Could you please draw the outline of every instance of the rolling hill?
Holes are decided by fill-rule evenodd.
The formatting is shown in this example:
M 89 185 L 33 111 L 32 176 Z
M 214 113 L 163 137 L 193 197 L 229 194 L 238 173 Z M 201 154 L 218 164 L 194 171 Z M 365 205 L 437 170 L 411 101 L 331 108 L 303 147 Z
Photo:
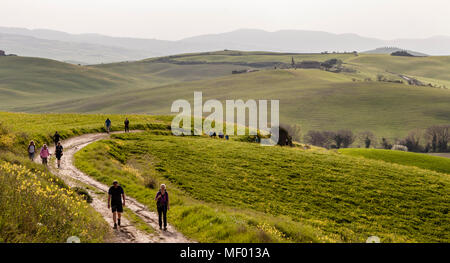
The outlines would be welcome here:
M 418 57 L 427 56 L 429 55 L 422 53 L 414 51 L 401 49 L 402 48 L 392 47 L 383 47 L 381 48 L 377 48 L 375 49 L 362 52 L 362 53 L 367 54 L 391 54 L 394 52 L 402 51 L 406 51 L 410 54 L 414 56 L 420 56 Z
M 0 27 L 0 49 L 10 53 L 26 56 L 35 56 L 78 64 L 95 64 L 138 60 L 150 57 L 173 55 L 183 53 L 201 52 L 227 49 L 249 51 L 259 50 L 263 51 L 307 53 L 319 53 L 324 51 L 333 52 L 356 51 L 360 52 L 373 49 L 382 46 L 396 46 L 406 49 L 426 53 L 432 55 L 450 55 L 448 48 L 450 41 L 450 37 L 434 37 L 423 39 L 407 39 L 385 40 L 366 37 L 355 34 L 337 34 L 319 31 L 297 30 L 283 30 L 272 32 L 254 29 L 242 29 L 216 34 L 199 35 L 175 41 L 152 39 L 107 36 L 99 34 L 71 34 L 59 31 L 44 29 L 35 29 L 31 30 L 23 28 Z
M 193 53 L 149 59 L 136 62 L 127 62 L 89 66 L 77 66 L 44 59 L 16 57 L 0 57 L 0 78 L 1 110 L 35 112 L 136 113 L 169 114 L 172 102 L 177 99 L 192 99 L 194 91 L 203 91 L 204 99 L 213 98 L 221 100 L 232 99 L 279 99 L 281 107 L 281 122 L 299 124 L 305 133 L 310 129 L 352 129 L 356 132 L 369 130 L 380 136 L 391 138 L 403 136 L 412 129 L 450 122 L 450 76 L 450 57 L 393 57 L 388 55 L 352 54 L 304 54 L 260 52 L 221 51 L 219 52 Z M 319 69 L 279 69 L 290 65 L 292 58 L 298 63 L 311 60 L 321 62 L 335 58 L 342 60 L 342 71 L 338 73 Z M 401 82 L 406 75 L 431 86 L 416 86 Z M 231 74 L 232 70 L 258 69 L 251 73 Z M 383 81 L 377 81 L 378 75 L 383 75 Z

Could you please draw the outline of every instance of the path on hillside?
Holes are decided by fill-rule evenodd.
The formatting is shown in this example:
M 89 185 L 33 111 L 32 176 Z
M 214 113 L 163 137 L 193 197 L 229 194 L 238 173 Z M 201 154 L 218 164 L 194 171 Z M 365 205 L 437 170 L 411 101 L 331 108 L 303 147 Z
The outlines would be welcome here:
M 100 140 L 109 138 L 109 135 L 105 133 L 98 133 L 94 134 L 87 134 L 62 141 L 64 149 L 64 155 L 61 161 L 61 169 L 56 169 L 56 159 L 49 167 L 52 173 L 61 177 L 69 186 L 73 187 L 77 186 L 88 185 L 96 189 L 96 191 L 92 191 L 91 189 L 87 189 L 89 193 L 93 198 L 92 206 L 96 211 L 100 213 L 108 224 L 112 226 L 113 223 L 111 210 L 107 206 L 107 194 L 109 187 L 95 180 L 75 167 L 74 162 L 74 154 L 83 148 L 92 143 Z M 159 231 L 158 217 L 157 213 L 151 211 L 144 205 L 127 195 L 126 207 L 130 209 L 146 223 L 155 230 L 155 234 L 149 234 L 136 228 L 125 216 L 122 216 L 122 227 L 118 230 L 113 230 L 113 238 L 108 242 L 133 243 L 185 243 L 190 241 L 169 224 L 168 231 Z M 55 147 L 52 144 L 50 151 L 53 155 Z M 39 156 L 35 162 L 40 162 Z M 113 132 L 115 134 L 124 132 Z M 131 131 L 135 133 L 140 131 Z

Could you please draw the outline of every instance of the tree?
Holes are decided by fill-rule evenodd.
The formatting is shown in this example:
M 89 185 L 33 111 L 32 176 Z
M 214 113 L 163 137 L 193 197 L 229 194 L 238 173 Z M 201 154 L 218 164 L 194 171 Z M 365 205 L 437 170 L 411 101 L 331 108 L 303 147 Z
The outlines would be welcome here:
M 421 152 L 424 150 L 420 143 L 423 135 L 423 133 L 421 130 L 417 129 L 410 131 L 403 141 L 401 141 L 401 144 L 407 147 L 409 151 L 417 152 Z
M 304 138 L 306 143 L 313 145 L 326 148 L 330 148 L 332 143 L 334 134 L 333 132 L 325 131 L 321 132 L 321 131 L 310 130 L 305 136 Z
M 331 59 L 327 60 L 325 62 L 321 63 L 321 66 L 325 68 L 325 69 L 329 69 L 333 67 L 334 66 L 340 66 L 342 63 L 342 61 L 338 59 Z
M 408 56 L 412 57 L 413 55 L 409 53 L 408 52 L 403 50 L 404 51 L 396 51 L 392 53 L 391 52 L 391 56 Z
M 384 149 L 390 149 L 392 148 L 392 144 L 390 144 L 386 138 L 382 138 L 381 144 Z
M 295 124 L 294 125 L 288 124 L 281 124 L 280 126 L 286 130 L 287 130 L 288 134 L 292 137 L 292 140 L 297 141 L 301 141 L 301 128 L 299 125 Z
M 431 141 L 431 149 L 435 152 L 446 152 L 449 150 L 448 147 L 448 143 L 450 140 L 450 125 L 436 125 L 428 128 L 425 133 L 426 138 L 430 141 Z
M 363 132 L 359 133 L 358 138 L 362 141 L 364 142 L 365 148 L 370 148 L 370 147 L 375 140 L 375 136 L 372 132 L 368 131 Z
M 285 128 L 281 127 L 279 127 L 279 136 L 278 145 L 283 146 L 292 146 L 292 138 L 289 134 L 289 133 Z
M 334 134 L 334 141 L 336 142 L 336 146 L 338 149 L 342 147 L 345 148 L 347 148 L 354 142 L 355 138 L 355 137 L 352 131 L 348 130 L 341 130 Z

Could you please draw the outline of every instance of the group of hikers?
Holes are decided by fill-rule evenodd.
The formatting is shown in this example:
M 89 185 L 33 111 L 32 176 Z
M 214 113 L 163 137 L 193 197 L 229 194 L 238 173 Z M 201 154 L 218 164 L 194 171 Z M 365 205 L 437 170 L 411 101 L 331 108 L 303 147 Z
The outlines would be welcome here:
M 108 117 L 105 122 L 106 133 L 107 132 L 109 134 L 111 130 L 112 124 L 112 122 Z M 129 126 L 130 122 L 127 117 L 124 122 L 124 129 L 125 133 L 131 132 L 130 131 Z
M 108 194 L 108 209 L 111 208 L 113 214 L 114 230 L 121 226 L 121 215 L 123 212 L 123 208 L 126 204 L 126 197 L 123 189 L 116 180 L 115 180 L 109 189 Z M 169 196 L 166 190 L 166 185 L 161 183 L 160 189 L 156 195 L 155 198 L 158 213 L 160 230 L 167 231 L 167 212 L 169 209 Z M 59 169 L 61 166 L 61 159 L 63 155 L 63 147 L 61 143 L 61 137 L 57 130 L 52 138 L 55 145 L 55 156 L 57 160 L 57 165 Z M 51 154 L 48 146 L 45 143 L 40 150 L 39 153 L 43 165 L 48 166 L 48 160 L 52 154 Z M 34 141 L 30 141 L 28 148 L 28 155 L 31 161 L 34 161 L 36 153 L 38 152 L 37 147 Z M 108 117 L 105 123 L 106 132 L 110 134 L 112 122 Z M 124 122 L 125 132 L 129 132 L 129 121 L 127 117 Z
M 60 168 L 61 166 L 61 159 L 63 155 L 63 146 L 61 145 L 60 138 L 61 140 L 60 134 L 56 131 L 54 135 L 53 136 L 53 141 L 55 144 L 55 156 L 57 160 L 57 167 Z M 41 149 L 40 148 L 39 155 L 40 157 L 43 165 L 47 166 L 48 164 L 48 159 L 50 158 L 51 154 L 49 148 L 45 143 Z M 34 161 L 36 153 L 37 153 L 37 149 L 36 145 L 34 141 L 30 141 L 28 148 L 28 155 L 31 161 Z
M 57 167 L 60 168 L 61 166 L 61 159 L 63 155 L 63 147 L 60 141 L 61 137 L 57 130 L 52 138 L 55 145 L 55 156 L 57 160 Z M 50 152 L 48 145 L 44 144 L 40 150 L 39 155 L 41 159 L 43 165 L 48 166 L 48 160 L 52 154 Z M 38 151 L 37 147 L 33 139 L 28 146 L 28 155 L 31 161 L 34 161 L 36 155 Z M 108 134 L 110 134 L 112 122 L 108 117 L 105 122 L 105 129 Z M 130 123 L 127 117 L 124 122 L 125 132 L 129 132 L 129 125 Z
M 222 139 L 226 138 L 224 139 L 229 140 L 229 135 L 225 135 L 221 132 L 218 133 L 218 136 L 217 134 L 214 130 L 214 133 L 212 130 L 209 134 L 210 137 L 213 138 L 220 137 L 218 138 Z

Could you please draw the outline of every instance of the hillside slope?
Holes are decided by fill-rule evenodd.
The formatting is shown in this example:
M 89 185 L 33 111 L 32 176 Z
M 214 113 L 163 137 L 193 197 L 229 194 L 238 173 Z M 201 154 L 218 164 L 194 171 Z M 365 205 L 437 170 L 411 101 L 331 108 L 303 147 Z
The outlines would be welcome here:
M 372 235 L 379 236 L 383 242 L 447 242 L 450 237 L 448 232 L 449 180 L 449 175 L 428 170 L 337 154 L 331 151 L 276 147 L 262 147 L 258 144 L 197 137 L 179 137 L 163 135 L 158 133 L 116 135 L 110 140 L 94 143 L 76 154 L 76 166 L 98 180 L 107 182 L 117 177 L 127 188 L 129 194 L 154 209 L 148 197 L 154 195 L 157 190 L 145 186 L 149 180 L 167 184 L 172 199 L 169 220 L 184 234 L 203 242 L 362 242 Z M 90 162 L 95 157 L 99 162 Z M 258 228 L 262 233 L 256 235 Z
M 387 55 L 323 54 L 303 54 L 260 52 L 221 51 L 187 54 L 129 62 L 88 66 L 76 66 L 43 59 L 15 57 L 0 57 L 0 110 L 35 112 L 137 113 L 170 114 L 171 103 L 178 99 L 192 100 L 193 91 L 203 91 L 205 99 L 212 98 L 221 100 L 232 99 L 279 99 L 281 103 L 281 122 L 301 124 L 305 133 L 310 129 L 352 129 L 356 131 L 370 130 L 378 135 L 390 138 L 403 136 L 410 129 L 448 123 L 450 119 L 450 90 L 450 57 L 395 57 Z M 297 66 L 306 61 L 323 62 L 332 59 L 340 59 L 343 64 L 339 73 L 317 69 L 282 69 L 290 66 L 293 58 Z M 413 78 L 419 80 L 424 86 L 407 85 L 406 80 Z M 260 71 L 251 73 L 231 74 L 232 71 L 244 71 L 248 69 Z M 383 81 L 377 81 L 380 75 Z

